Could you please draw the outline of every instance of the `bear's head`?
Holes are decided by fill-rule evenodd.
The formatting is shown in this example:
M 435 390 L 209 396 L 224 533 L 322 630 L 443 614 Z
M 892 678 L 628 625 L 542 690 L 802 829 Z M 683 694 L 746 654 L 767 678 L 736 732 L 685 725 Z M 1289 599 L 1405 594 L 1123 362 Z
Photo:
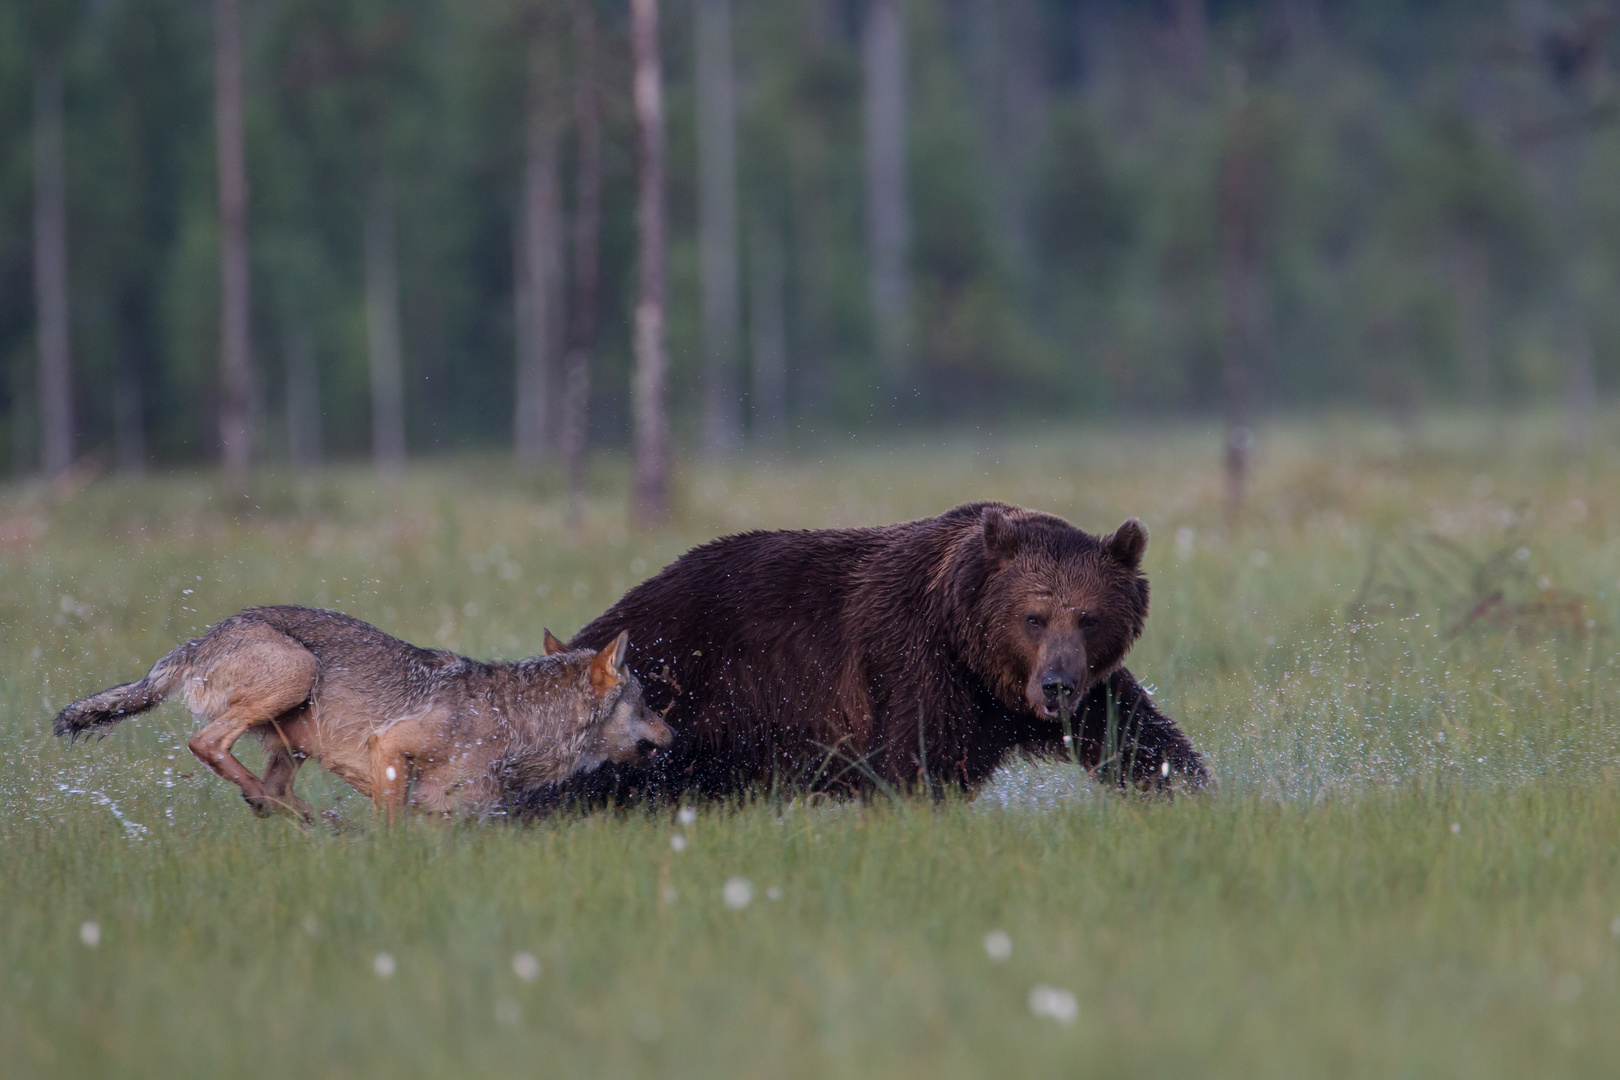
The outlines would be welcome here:
M 963 537 L 980 571 L 973 599 L 974 621 L 986 634 L 978 660 L 981 672 L 1007 707 L 1029 709 L 1045 719 L 1055 719 L 1119 666 L 1143 630 L 1149 599 L 1148 581 L 1139 573 L 1149 533 L 1134 517 L 1107 536 L 1095 537 L 1054 516 L 991 503 L 982 509 L 976 536 Z

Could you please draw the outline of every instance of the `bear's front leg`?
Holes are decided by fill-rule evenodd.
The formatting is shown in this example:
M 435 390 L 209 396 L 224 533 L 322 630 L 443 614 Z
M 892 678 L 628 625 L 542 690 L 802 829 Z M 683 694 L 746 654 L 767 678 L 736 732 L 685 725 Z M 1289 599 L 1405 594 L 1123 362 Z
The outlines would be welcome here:
M 1122 786 L 1128 780 L 1139 787 L 1166 790 L 1177 777 L 1194 789 L 1204 788 L 1211 780 L 1206 766 L 1192 743 L 1171 718 L 1162 713 L 1128 670 L 1121 668 L 1086 694 L 1078 707 L 1074 725 L 1080 740 L 1082 764 L 1104 776 L 1117 776 Z

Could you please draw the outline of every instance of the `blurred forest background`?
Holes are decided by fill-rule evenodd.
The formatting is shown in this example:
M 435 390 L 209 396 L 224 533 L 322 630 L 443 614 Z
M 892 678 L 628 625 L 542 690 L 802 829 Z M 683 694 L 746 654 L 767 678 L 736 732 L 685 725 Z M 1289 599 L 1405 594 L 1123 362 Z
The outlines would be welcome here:
M 632 441 L 638 317 L 652 261 L 667 303 L 668 424 L 679 447 L 716 454 L 874 425 L 1224 412 L 1232 431 L 1269 410 L 1562 402 L 1579 437 L 1599 394 L 1620 383 L 1620 138 L 1611 73 L 1617 47 L 1614 5 L 1400 0 L 10 0 L 0 8 L 0 451 L 11 475 L 58 471 L 84 456 L 134 472 L 155 463 L 376 457 L 380 465 L 457 448 L 511 448 L 528 460 Z M 663 109 L 655 132 L 632 94 L 638 63 Z M 648 251 L 648 161 L 665 229 Z M 656 15 L 656 50 L 637 52 L 634 30 Z

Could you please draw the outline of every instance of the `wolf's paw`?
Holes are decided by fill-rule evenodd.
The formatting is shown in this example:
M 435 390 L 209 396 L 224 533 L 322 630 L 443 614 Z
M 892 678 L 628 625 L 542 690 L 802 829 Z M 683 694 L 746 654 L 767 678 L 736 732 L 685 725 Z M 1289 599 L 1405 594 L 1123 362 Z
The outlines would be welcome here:
M 367 831 L 361 824 L 345 816 L 333 807 L 320 812 L 320 820 L 335 833 L 341 835 L 357 835 Z

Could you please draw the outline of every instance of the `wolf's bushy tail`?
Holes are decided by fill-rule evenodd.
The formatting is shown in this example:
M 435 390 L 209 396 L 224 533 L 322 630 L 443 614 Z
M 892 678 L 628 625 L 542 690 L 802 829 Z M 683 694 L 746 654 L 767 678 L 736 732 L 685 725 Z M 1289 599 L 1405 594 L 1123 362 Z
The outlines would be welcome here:
M 145 677 L 137 681 L 120 685 L 80 699 L 62 709 L 55 718 L 54 733 L 58 736 L 68 735 L 76 738 L 89 730 L 113 726 L 126 716 L 146 711 L 164 700 L 183 679 L 198 643 L 189 640 L 158 660 Z

